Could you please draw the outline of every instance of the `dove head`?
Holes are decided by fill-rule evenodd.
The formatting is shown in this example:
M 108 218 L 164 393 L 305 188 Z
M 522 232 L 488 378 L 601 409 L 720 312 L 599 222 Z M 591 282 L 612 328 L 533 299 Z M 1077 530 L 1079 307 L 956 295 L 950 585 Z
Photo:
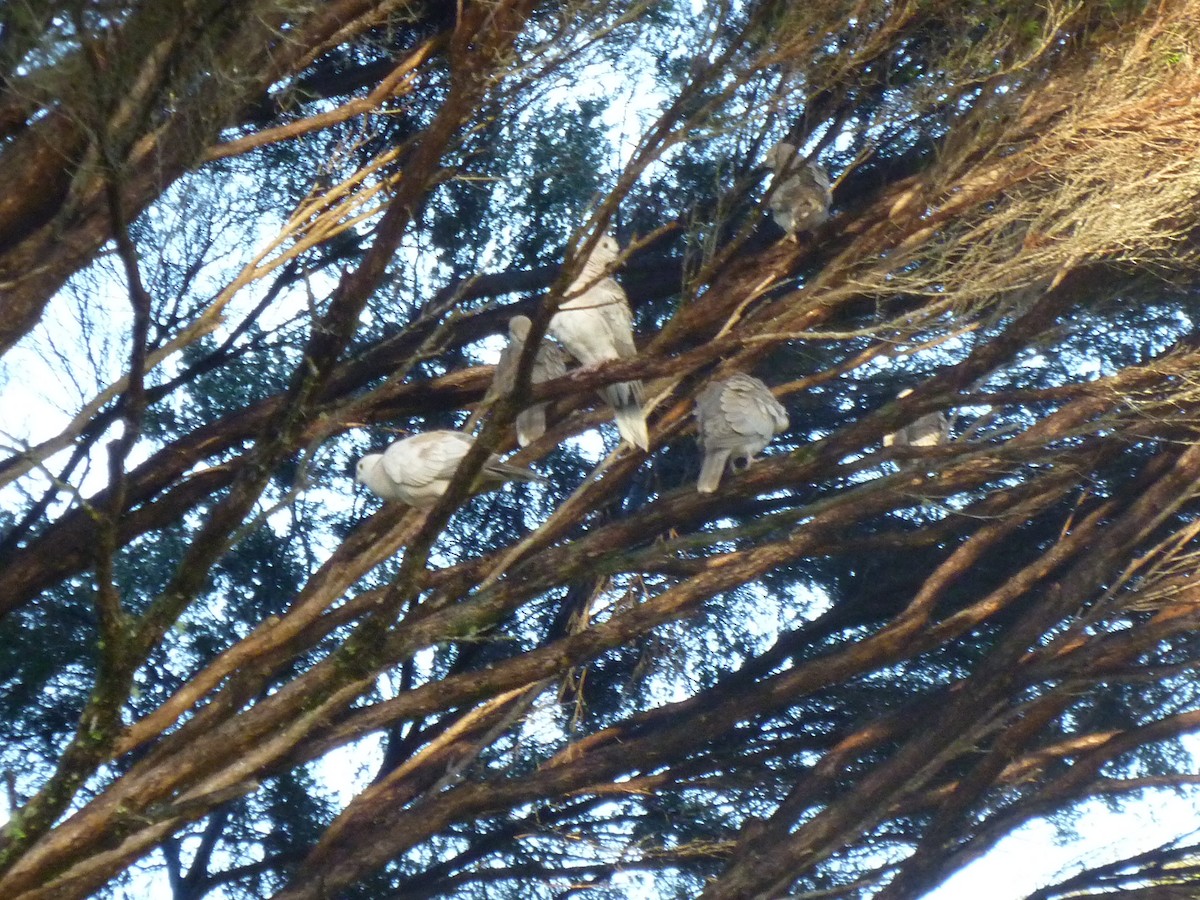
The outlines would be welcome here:
M 764 159 L 764 165 L 778 172 L 786 168 L 791 168 L 797 156 L 797 150 L 795 145 L 782 141 L 775 145 L 769 150 Z
M 509 332 L 513 339 L 523 342 L 527 339 L 531 328 L 531 321 L 527 316 L 521 315 L 513 316 L 509 321 Z
M 593 271 L 608 267 L 611 263 L 618 259 L 620 254 L 620 246 L 616 239 L 606 233 L 600 235 L 592 249 L 585 264 L 585 269 Z
M 592 254 L 601 253 L 611 258 L 615 258 L 619 255 L 620 247 L 616 238 L 606 233 L 599 236 Z
M 382 455 L 383 454 L 368 454 L 359 459 L 356 465 L 355 474 L 355 481 L 360 484 L 367 485 L 369 479 Z

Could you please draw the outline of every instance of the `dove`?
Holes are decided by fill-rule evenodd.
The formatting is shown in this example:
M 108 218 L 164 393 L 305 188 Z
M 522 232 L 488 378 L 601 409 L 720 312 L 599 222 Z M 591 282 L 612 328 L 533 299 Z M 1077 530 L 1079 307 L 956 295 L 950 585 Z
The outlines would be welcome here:
M 509 320 L 510 341 L 508 345 L 502 350 L 491 386 L 485 399 L 497 397 L 512 391 L 515 385 L 517 366 L 532 324 L 528 316 L 518 315 Z M 565 375 L 566 368 L 562 353 L 556 344 L 543 340 L 537 350 L 531 372 L 531 383 L 536 384 Z M 519 446 L 526 446 L 544 434 L 546 427 L 546 405 L 543 401 L 519 412 L 515 422 Z
M 632 315 L 625 292 L 612 277 L 602 273 L 619 257 L 619 246 L 613 237 L 602 234 L 566 293 L 567 298 L 549 322 L 548 331 L 585 368 L 612 360 L 632 358 L 637 353 L 632 330 Z M 625 440 L 645 451 L 649 449 L 649 437 L 643 409 L 644 390 L 641 380 L 610 384 L 600 392 L 614 410 L 616 426 Z
M 763 163 L 775 172 L 768 200 L 768 207 L 774 220 L 786 233 L 789 238 L 794 238 L 798 232 L 816 228 L 827 220 L 832 199 L 829 177 L 819 164 L 798 158 L 795 146 L 781 141 L 769 151 Z
M 949 440 L 950 428 L 950 420 L 944 412 L 938 411 L 921 416 L 897 431 L 883 436 L 883 447 L 924 447 L 937 446 L 945 443 Z M 906 388 L 897 394 L 897 400 L 913 394 L 912 388 Z
M 471 436 L 452 430 L 436 430 L 407 437 L 392 444 L 382 453 L 367 454 L 357 462 L 355 480 L 387 500 L 398 500 L 416 507 L 432 506 L 446 491 L 460 462 L 470 449 L 474 440 Z M 544 481 L 543 477 L 526 468 L 501 462 L 494 454 L 484 465 L 477 479 L 489 490 L 509 480 Z
M 790 425 L 786 411 L 760 379 L 741 373 L 735 373 L 723 380 L 710 383 L 696 397 L 694 412 L 698 421 L 698 435 L 704 458 L 697 486 L 699 493 L 712 493 L 718 488 L 727 460 L 734 472 L 744 471 L 753 462 L 755 454 L 764 449 L 775 435 L 785 432 Z

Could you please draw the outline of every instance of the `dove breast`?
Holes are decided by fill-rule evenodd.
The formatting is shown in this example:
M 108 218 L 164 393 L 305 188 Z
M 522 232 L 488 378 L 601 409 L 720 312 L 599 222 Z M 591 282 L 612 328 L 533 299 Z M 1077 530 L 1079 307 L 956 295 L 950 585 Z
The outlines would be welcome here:
M 773 169 L 774 175 L 768 205 L 774 220 L 789 236 L 815 228 L 827 221 L 832 200 L 830 179 L 825 171 L 818 163 L 801 158 L 792 144 L 780 142 L 769 151 L 764 162 Z

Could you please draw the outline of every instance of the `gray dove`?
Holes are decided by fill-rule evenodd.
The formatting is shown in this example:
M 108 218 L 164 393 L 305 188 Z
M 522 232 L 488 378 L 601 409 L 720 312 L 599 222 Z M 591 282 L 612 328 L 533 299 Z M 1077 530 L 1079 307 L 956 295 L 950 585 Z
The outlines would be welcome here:
M 883 436 L 883 447 L 928 447 L 941 445 L 948 442 L 950 433 L 950 420 L 944 412 L 938 411 L 921 416 L 897 431 Z M 897 394 L 897 400 L 913 394 L 912 388 L 906 388 Z
M 775 435 L 785 432 L 790 425 L 786 411 L 760 379 L 741 373 L 735 373 L 724 380 L 711 383 L 697 395 L 694 412 L 698 420 L 698 434 L 704 458 L 697 486 L 698 492 L 711 493 L 717 489 L 727 462 L 734 472 L 744 471 L 753 462 L 755 454 L 764 449 Z
M 763 163 L 774 171 L 768 206 L 774 220 L 792 239 L 799 232 L 816 228 L 827 220 L 832 199 L 829 176 L 819 164 L 799 158 L 795 145 L 781 141 L 769 151 Z
M 355 480 L 387 500 L 398 500 L 416 507 L 432 506 L 445 493 L 458 466 L 475 441 L 471 436 L 452 430 L 436 430 L 405 438 L 392 444 L 382 453 L 367 454 L 357 462 Z M 526 468 L 502 462 L 495 454 L 484 464 L 478 480 L 488 490 L 510 480 L 543 481 L 543 477 Z
M 510 342 L 502 351 L 496 368 L 492 384 L 485 399 L 501 396 L 512 391 L 515 385 L 516 369 L 532 324 L 529 318 L 523 315 L 518 315 L 509 320 Z M 536 384 L 562 376 L 566 373 L 565 361 L 557 345 L 543 339 L 537 350 L 531 370 L 531 383 Z M 548 403 L 536 403 L 520 412 L 515 421 L 518 443 L 523 447 L 538 439 L 546 431 L 546 408 Z
M 612 236 L 601 235 L 578 275 L 567 290 L 567 297 L 549 323 L 548 330 L 582 366 L 589 367 L 613 360 L 631 358 L 637 353 L 632 330 L 632 315 L 625 292 L 612 276 L 602 274 L 619 256 L 619 245 Z M 601 390 L 602 395 L 614 410 L 616 424 L 624 440 L 644 450 L 649 450 L 649 437 L 643 409 L 644 389 L 640 380 L 610 384 Z

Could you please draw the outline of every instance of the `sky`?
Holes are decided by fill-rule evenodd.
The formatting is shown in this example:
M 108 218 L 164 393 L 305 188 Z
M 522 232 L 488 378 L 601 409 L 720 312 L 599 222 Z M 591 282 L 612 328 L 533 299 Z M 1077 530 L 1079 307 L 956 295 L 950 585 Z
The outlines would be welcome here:
M 1104 864 L 1157 848 L 1200 828 L 1200 792 L 1191 789 L 1180 793 L 1160 789 L 1128 804 L 1119 815 L 1098 800 L 1085 804 L 1077 821 L 1073 825 L 1074 836 L 1064 839 L 1063 833 L 1047 820 L 1037 820 L 1000 841 L 992 851 L 956 873 L 939 888 L 926 894 L 924 900 L 1021 900 L 1036 889 L 1062 880 L 1090 865 Z M 1193 739 L 1193 754 L 1199 748 Z

